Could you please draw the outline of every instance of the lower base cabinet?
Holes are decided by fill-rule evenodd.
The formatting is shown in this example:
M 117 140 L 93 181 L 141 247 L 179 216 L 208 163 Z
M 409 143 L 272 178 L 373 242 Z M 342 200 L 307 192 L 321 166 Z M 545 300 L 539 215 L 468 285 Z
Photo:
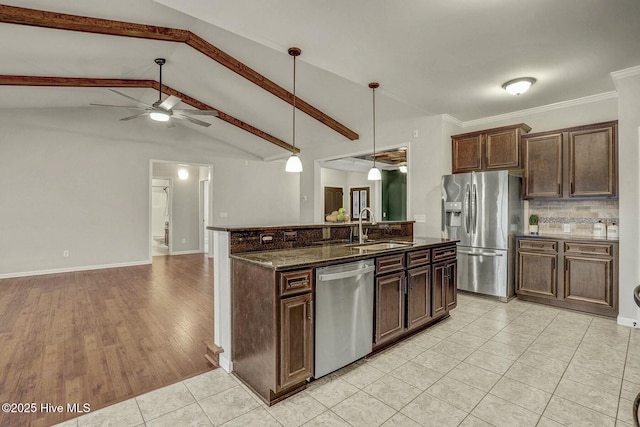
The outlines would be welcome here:
M 448 315 L 449 311 L 456 307 L 457 297 L 456 277 L 457 271 L 455 244 L 448 244 L 433 249 L 409 252 L 405 254 L 384 256 L 376 259 L 376 273 L 374 336 L 374 349 L 379 349 L 411 333 L 427 326 Z M 432 263 L 435 259 L 439 262 Z
M 517 260 L 517 278 L 516 291 L 519 299 L 532 301 L 607 316 L 615 317 L 618 313 L 618 242 L 596 241 L 567 241 L 543 239 L 518 238 L 516 245 L 518 253 Z

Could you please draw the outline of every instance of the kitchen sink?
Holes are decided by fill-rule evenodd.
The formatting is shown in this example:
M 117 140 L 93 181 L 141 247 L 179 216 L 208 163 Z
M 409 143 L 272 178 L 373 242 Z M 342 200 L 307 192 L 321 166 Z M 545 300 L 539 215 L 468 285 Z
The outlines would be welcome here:
M 400 242 L 380 242 L 380 243 L 353 245 L 352 248 L 361 252 L 372 252 L 399 248 L 412 246 L 412 243 L 406 242 L 408 243 Z

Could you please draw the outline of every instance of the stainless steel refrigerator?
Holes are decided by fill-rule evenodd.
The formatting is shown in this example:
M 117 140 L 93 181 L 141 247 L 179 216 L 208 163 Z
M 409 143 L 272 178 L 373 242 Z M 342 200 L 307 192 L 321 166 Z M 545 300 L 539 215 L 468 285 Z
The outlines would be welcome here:
M 521 196 L 521 178 L 504 171 L 495 171 L 447 175 L 442 176 L 442 227 L 445 237 L 459 240 L 457 257 L 458 265 L 457 289 L 495 296 L 505 301 L 515 294 L 515 256 L 509 251 L 514 234 L 523 232 L 523 202 Z

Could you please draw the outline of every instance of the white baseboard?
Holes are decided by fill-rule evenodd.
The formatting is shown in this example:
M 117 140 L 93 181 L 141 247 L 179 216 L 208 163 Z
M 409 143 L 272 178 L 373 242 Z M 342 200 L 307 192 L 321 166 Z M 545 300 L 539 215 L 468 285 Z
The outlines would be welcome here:
M 617 319 L 617 324 L 624 326 L 636 328 L 640 328 L 640 322 L 638 319 L 626 318 L 618 316 Z
M 200 250 L 190 250 L 186 251 L 172 251 L 170 255 L 179 255 L 192 254 L 196 254 L 201 253 L 199 254 L 203 254 L 205 253 Z
M 9 278 L 13 278 L 31 276 L 52 274 L 72 272 L 113 268 L 146 265 L 151 264 L 151 260 L 144 260 L 146 261 L 141 261 L 121 263 L 97 265 L 83 266 L 65 268 L 31 271 L 26 272 L 4 273 L 0 274 L 0 279 Z
M 225 353 L 220 353 L 219 356 L 219 366 L 224 370 L 230 374 L 233 370 L 233 363 L 223 354 Z

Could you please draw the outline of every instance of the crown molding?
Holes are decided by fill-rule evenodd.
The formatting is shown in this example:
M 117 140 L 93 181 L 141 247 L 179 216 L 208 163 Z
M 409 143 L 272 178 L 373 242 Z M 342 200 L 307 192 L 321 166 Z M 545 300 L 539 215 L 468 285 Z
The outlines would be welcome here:
M 461 124 L 463 128 L 481 125 L 491 123 L 498 121 L 507 120 L 530 115 L 576 106 L 609 99 L 616 98 L 618 95 L 617 90 L 603 93 L 546 105 L 499 115 L 487 117 L 475 120 L 466 121 Z
M 444 121 L 457 126 L 462 127 L 463 127 L 464 124 L 465 123 L 460 120 L 450 115 L 446 114 L 442 114 L 441 116 L 443 120 Z
M 640 64 L 639 66 L 631 67 L 626 69 L 615 71 L 610 73 L 610 75 L 617 90 L 618 84 L 618 80 L 636 75 L 640 75 Z

